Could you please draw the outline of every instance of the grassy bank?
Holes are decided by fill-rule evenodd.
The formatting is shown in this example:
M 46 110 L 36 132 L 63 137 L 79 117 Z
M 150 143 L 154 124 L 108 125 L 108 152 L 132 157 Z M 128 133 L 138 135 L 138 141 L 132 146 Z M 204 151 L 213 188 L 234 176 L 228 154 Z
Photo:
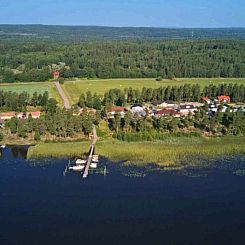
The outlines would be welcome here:
M 115 161 L 126 161 L 139 164 L 156 163 L 163 166 L 181 165 L 183 162 L 188 163 L 188 159 L 192 157 L 199 158 L 214 158 L 222 156 L 240 154 L 245 154 L 245 138 L 243 137 L 204 138 L 201 137 L 185 138 L 172 137 L 174 138 L 169 138 L 164 141 L 154 142 L 134 142 L 130 143 L 114 140 L 99 141 L 96 146 L 96 153 L 97 153 Z M 88 152 L 89 146 L 89 142 L 77 142 L 73 143 L 46 143 L 30 147 L 28 154 L 28 158 L 53 157 L 70 157 L 83 155 L 83 154 Z
M 59 143 L 43 143 L 30 147 L 28 150 L 27 158 L 30 159 L 40 158 L 51 157 L 57 158 L 70 157 L 81 156 L 88 152 L 90 143 L 89 141 L 85 141 L 83 142 L 79 142 Z
M 95 80 L 77 79 L 73 81 L 67 81 L 62 86 L 66 93 L 71 103 L 77 103 L 79 96 L 87 91 L 91 91 L 91 92 L 99 94 L 103 94 L 110 89 L 118 88 L 122 89 L 131 87 L 135 89 L 141 89 L 145 87 L 157 88 L 161 86 L 166 86 L 170 85 L 171 86 L 175 85 L 178 86 L 182 85 L 186 83 L 194 84 L 198 84 L 202 87 L 210 84 L 210 80 L 212 84 L 230 83 L 245 84 L 245 79 L 243 78 L 240 79 L 236 78 L 186 78 L 184 79 L 176 79 L 174 80 L 164 79 L 161 81 L 157 81 L 154 79 L 97 79 Z

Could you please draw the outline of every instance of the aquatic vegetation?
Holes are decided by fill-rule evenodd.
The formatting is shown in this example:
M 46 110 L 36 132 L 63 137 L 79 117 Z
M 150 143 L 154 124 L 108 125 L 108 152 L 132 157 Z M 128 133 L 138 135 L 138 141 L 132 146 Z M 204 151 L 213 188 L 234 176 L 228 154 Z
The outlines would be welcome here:
M 221 138 L 199 138 L 195 140 L 184 138 L 173 139 L 172 141 L 162 142 L 132 142 L 128 143 L 117 141 L 102 141 L 97 143 L 96 152 L 112 160 L 117 161 L 121 160 L 122 161 L 143 164 L 156 163 L 161 166 L 182 166 L 186 164 L 196 166 L 194 165 L 202 164 L 203 159 L 208 160 L 207 165 L 210 160 L 214 160 L 218 157 L 239 154 L 245 154 L 245 137 L 225 137 Z
M 233 173 L 238 176 L 245 176 L 245 169 L 239 169 L 233 172 Z
M 82 141 L 84 142 L 79 142 L 59 143 L 45 143 L 39 144 L 35 146 L 31 146 L 28 150 L 27 157 L 29 159 L 37 158 L 54 157 L 58 158 L 69 157 L 76 157 L 81 156 L 87 153 L 89 149 L 90 142 L 88 141 Z

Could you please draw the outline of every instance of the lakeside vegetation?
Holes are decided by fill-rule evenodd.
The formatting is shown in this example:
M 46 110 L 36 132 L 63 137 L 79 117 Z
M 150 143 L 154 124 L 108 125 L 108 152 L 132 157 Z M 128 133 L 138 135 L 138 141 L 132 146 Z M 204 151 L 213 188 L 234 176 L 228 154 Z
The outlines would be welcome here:
M 158 142 L 133 142 L 129 143 L 116 140 L 106 140 L 98 141 L 96 145 L 96 153 L 109 159 L 115 161 L 122 161 L 137 164 L 144 164 L 155 163 L 161 166 L 179 166 L 189 164 L 198 164 L 200 159 L 215 159 L 221 156 L 225 156 L 241 154 L 245 154 L 245 137 L 219 137 L 215 138 L 197 137 L 193 137 L 189 138 L 185 137 L 166 137 L 166 139 Z M 45 143 L 30 147 L 28 151 L 28 159 L 35 158 L 56 157 L 63 158 L 68 157 L 81 156 L 87 153 L 89 148 L 89 141 L 85 142 L 63 143 Z
M 84 141 L 80 142 L 74 142 L 54 143 L 43 143 L 32 146 L 28 149 L 27 158 L 29 159 L 42 158 L 46 158 L 50 157 L 55 158 L 69 158 L 81 156 L 87 154 L 89 149 L 90 142 L 88 141 Z

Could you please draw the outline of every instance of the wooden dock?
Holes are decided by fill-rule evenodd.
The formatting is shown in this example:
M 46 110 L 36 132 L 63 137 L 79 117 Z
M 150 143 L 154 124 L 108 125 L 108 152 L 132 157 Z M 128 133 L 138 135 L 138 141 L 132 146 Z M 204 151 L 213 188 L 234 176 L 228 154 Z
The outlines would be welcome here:
M 89 156 L 84 170 L 82 176 L 83 178 L 87 178 L 87 177 L 89 173 L 89 168 L 92 161 L 94 151 L 96 142 L 97 142 L 97 134 L 95 126 L 93 126 L 93 137 L 92 142 L 90 148 Z

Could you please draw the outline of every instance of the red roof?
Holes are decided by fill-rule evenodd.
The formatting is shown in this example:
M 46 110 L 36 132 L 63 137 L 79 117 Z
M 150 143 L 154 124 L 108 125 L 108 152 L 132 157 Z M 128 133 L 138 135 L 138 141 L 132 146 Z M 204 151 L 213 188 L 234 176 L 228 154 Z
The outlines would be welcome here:
M 15 115 L 15 113 L 11 112 L 2 112 L 4 113 L 0 113 L 0 115 L 1 117 L 5 116 L 9 116 L 10 118 L 10 116 L 14 117 Z
M 173 116 L 179 114 L 178 112 L 173 109 L 163 109 L 156 112 L 157 115 L 169 115 Z
M 33 117 L 40 117 L 41 113 L 40 111 L 35 111 L 37 112 L 29 112 L 28 114 L 32 116 Z
M 218 96 L 218 100 L 221 101 L 228 101 L 229 103 L 230 99 L 230 96 L 226 96 L 222 95 L 223 96 Z
M 53 73 L 53 77 L 56 78 L 58 78 L 60 76 L 60 72 L 58 71 L 54 71 Z
M 125 109 L 124 107 L 114 107 L 109 110 L 110 112 L 117 111 L 123 112 Z
M 202 100 L 208 102 L 206 101 L 210 101 L 211 100 L 207 97 L 202 97 Z

